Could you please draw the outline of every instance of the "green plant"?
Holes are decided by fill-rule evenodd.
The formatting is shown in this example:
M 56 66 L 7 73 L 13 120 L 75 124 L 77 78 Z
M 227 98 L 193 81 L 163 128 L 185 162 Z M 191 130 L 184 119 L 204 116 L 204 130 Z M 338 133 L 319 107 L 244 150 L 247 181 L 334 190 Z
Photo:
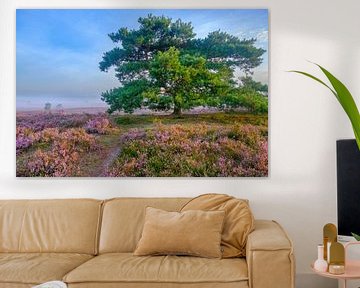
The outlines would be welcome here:
M 325 75 L 330 82 L 332 87 L 327 84 L 318 78 L 308 73 L 301 71 L 293 70 L 288 72 L 293 72 L 301 74 L 306 76 L 320 83 L 329 89 L 335 96 L 341 105 L 348 116 L 352 125 L 357 144 L 360 151 L 360 115 L 358 109 L 354 100 L 351 94 L 344 84 L 323 67 L 315 63 L 314 64 L 318 66 Z
M 358 241 L 360 241 L 360 235 L 353 233 L 351 233 L 354 238 Z
M 138 18 L 138 29 L 124 27 L 108 35 L 116 46 L 112 50 L 105 52 L 99 65 L 101 71 L 108 72 L 110 68 L 114 68 L 116 77 L 120 82 L 120 86 L 102 93 L 102 100 L 109 105 L 109 114 L 119 110 L 128 113 L 133 113 L 135 109 L 147 108 L 151 110 L 165 111 L 172 110 L 174 115 L 180 115 L 183 110 L 187 110 L 199 106 L 215 107 L 219 105 L 219 98 L 227 93 L 230 88 L 235 87 L 235 71 L 242 71 L 246 75 L 251 75 L 254 68 L 258 67 L 263 62 L 262 55 L 267 51 L 257 47 L 255 38 L 243 39 L 219 30 L 211 32 L 204 38 L 195 38 L 194 28 L 191 22 L 184 22 L 180 19 L 176 20 L 163 16 L 155 16 L 150 14 L 145 17 Z M 247 85 L 253 86 L 257 89 L 267 89 L 249 78 L 245 80 Z

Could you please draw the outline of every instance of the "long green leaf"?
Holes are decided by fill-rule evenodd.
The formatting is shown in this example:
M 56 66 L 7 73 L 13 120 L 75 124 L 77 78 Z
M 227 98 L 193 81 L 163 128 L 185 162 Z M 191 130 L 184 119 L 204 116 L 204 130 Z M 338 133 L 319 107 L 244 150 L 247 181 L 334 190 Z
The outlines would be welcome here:
M 333 93 L 348 116 L 352 125 L 356 140 L 359 149 L 360 151 L 360 115 L 358 109 L 354 100 L 351 94 L 344 84 L 328 71 L 320 65 L 313 63 L 318 66 L 328 79 L 333 87 L 332 88 L 324 82 L 318 78 L 308 73 L 300 71 L 294 70 L 288 72 L 292 72 L 304 75 L 320 83 L 329 89 Z
M 328 71 L 324 68 L 316 64 L 322 71 L 329 80 L 332 85 L 338 96 L 337 98 L 350 119 L 359 148 L 360 150 L 360 115 L 354 99 L 349 91 L 344 84 Z
M 287 72 L 291 72 L 301 74 L 306 76 L 320 83 L 329 89 L 336 97 L 337 99 L 338 97 L 338 96 L 334 90 L 328 85 L 324 82 L 318 78 L 308 73 L 301 71 L 295 70 L 291 70 Z

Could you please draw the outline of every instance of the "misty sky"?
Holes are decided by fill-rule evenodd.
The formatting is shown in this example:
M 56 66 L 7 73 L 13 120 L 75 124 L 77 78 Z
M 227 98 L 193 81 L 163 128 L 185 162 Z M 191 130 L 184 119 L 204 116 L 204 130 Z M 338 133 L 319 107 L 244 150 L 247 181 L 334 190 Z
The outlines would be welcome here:
M 268 11 L 263 9 L 251 10 L 109 10 L 74 10 L 46 10 L 18 9 L 17 14 L 16 40 L 17 46 L 16 56 L 17 94 L 17 109 L 22 110 L 43 108 L 46 102 L 52 103 L 53 107 L 61 103 L 64 108 L 81 107 L 106 106 L 100 99 L 101 92 L 119 86 L 119 82 L 114 76 L 113 70 L 107 73 L 101 72 L 98 67 L 104 52 L 111 50 L 115 46 L 107 35 L 116 31 L 121 27 L 138 28 L 137 19 L 151 13 L 155 15 L 164 15 L 176 19 L 180 18 L 186 22 L 192 22 L 197 38 L 205 38 L 208 33 L 219 29 L 241 38 L 257 38 L 256 46 L 268 50 Z M 255 70 L 254 77 L 257 81 L 268 83 L 268 52 L 263 55 L 264 60 L 262 65 Z

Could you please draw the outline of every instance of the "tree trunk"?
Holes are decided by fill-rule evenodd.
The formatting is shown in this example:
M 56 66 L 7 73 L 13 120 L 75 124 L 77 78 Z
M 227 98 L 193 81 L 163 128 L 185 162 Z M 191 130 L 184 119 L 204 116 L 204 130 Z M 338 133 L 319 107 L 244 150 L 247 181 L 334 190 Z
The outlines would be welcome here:
M 176 105 L 175 103 L 174 109 L 172 114 L 176 116 L 180 116 L 182 113 L 181 107 L 180 105 Z

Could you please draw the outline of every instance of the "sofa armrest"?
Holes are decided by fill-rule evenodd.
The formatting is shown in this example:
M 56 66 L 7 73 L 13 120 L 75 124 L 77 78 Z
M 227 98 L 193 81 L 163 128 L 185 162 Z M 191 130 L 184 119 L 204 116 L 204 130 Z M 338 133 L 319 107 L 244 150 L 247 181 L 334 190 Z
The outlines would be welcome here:
M 246 258 L 248 267 L 249 281 L 249 288 L 266 288 L 270 287 L 283 288 L 294 288 L 295 262 L 293 252 L 293 246 L 291 241 L 282 227 L 277 222 L 268 220 L 255 220 L 255 229 L 248 237 L 246 251 Z

